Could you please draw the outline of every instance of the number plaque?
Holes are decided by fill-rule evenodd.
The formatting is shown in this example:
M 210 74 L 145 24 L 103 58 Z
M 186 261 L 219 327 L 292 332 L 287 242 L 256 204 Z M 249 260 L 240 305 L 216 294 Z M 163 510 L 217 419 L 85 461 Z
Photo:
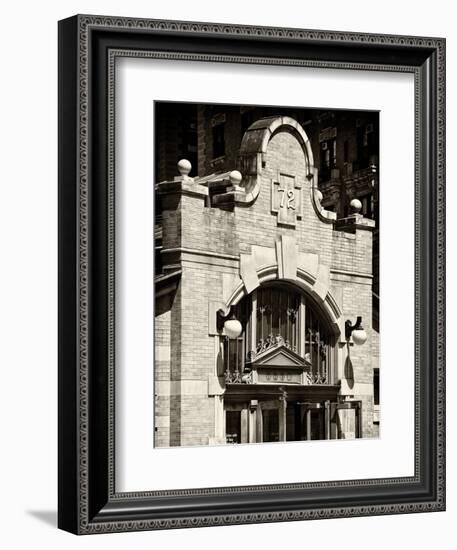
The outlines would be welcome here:
M 295 177 L 279 173 L 276 181 L 272 180 L 272 212 L 277 213 L 277 223 L 295 227 L 297 218 L 301 218 L 301 188 L 296 182 Z

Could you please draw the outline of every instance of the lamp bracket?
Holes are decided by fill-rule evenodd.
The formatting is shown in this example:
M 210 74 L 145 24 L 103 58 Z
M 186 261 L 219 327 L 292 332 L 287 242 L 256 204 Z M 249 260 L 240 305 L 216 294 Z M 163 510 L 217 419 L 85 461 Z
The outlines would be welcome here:
M 355 324 L 351 324 L 353 323 L 349 320 L 345 320 L 345 332 L 346 340 L 349 340 L 353 331 L 356 330 L 362 329 L 362 317 L 358 315 Z
M 222 332 L 224 325 L 225 321 L 233 317 L 234 318 L 234 314 L 232 310 L 232 306 L 227 307 L 229 308 L 221 308 L 217 310 L 216 315 L 216 325 L 218 332 Z

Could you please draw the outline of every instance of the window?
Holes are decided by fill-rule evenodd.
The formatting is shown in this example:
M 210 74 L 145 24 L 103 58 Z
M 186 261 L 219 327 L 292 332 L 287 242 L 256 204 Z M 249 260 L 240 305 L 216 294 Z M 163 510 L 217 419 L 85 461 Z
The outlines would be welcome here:
M 254 121 L 254 112 L 253 110 L 249 110 L 244 112 L 241 114 L 241 138 L 242 138 L 244 134 Z
M 240 302 L 234 309 L 235 316 L 241 321 L 243 331 L 239 338 L 234 340 L 226 339 L 224 349 L 224 371 L 227 382 L 240 383 L 244 372 L 249 369 L 249 363 L 271 346 L 281 343 L 302 358 L 309 383 L 331 383 L 331 350 L 333 346 L 333 338 L 326 322 L 319 313 L 315 304 L 301 292 L 287 284 L 267 284 L 259 288 Z
M 343 146 L 343 153 L 344 161 L 345 163 L 349 162 L 349 141 L 347 140 L 345 140 Z
M 212 127 L 213 137 L 213 158 L 217 158 L 225 155 L 225 124 L 221 123 L 216 125 Z
M 294 293 L 285 288 L 277 287 L 266 287 L 258 289 L 256 299 L 256 340 L 258 348 L 269 336 L 282 336 L 285 342 L 292 350 L 297 351 L 298 333 L 298 313 L 300 305 L 300 299 L 298 293 Z
M 330 179 L 331 175 L 331 170 L 336 167 L 336 139 L 335 138 L 320 142 L 320 178 L 322 181 L 326 181 Z
M 373 371 L 373 378 L 374 398 L 374 405 L 379 405 L 380 401 L 379 396 L 380 383 L 379 385 L 380 380 L 379 375 L 379 368 L 374 368 Z
M 357 133 L 356 137 L 357 143 L 357 158 L 355 164 L 355 169 L 358 170 L 368 168 L 370 164 L 370 157 L 376 154 L 379 146 L 379 142 L 378 133 L 375 129 L 374 124 L 370 123 L 365 125 L 361 125 L 357 127 Z
M 373 219 L 374 216 L 373 211 L 373 195 L 374 194 L 370 193 L 369 194 L 359 197 L 360 200 L 362 205 L 361 213 L 362 213 L 364 217 L 368 218 Z
M 329 336 L 322 322 L 311 307 L 307 307 L 305 312 L 306 316 L 305 325 L 305 344 L 304 354 L 305 362 L 309 364 L 309 368 L 313 381 L 328 381 L 329 374 L 328 370 L 329 362 Z

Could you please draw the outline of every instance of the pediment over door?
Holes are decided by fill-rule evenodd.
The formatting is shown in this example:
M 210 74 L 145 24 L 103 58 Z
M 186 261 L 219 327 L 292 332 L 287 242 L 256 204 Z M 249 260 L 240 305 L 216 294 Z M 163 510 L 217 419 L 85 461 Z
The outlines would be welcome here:
M 294 351 L 282 340 L 277 343 L 269 346 L 257 352 L 251 352 L 249 363 L 252 369 L 257 369 L 260 367 L 285 367 L 299 369 L 305 369 L 305 364 L 304 360 L 299 354 Z

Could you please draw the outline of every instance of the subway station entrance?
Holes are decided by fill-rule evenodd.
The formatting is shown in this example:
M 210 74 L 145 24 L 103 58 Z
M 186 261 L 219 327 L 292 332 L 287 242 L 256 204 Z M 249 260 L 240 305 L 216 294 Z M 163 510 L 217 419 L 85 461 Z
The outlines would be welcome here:
M 251 386 L 239 384 L 231 384 L 227 386 L 225 397 L 225 435 L 227 443 L 254 443 L 288 441 L 341 439 L 342 435 L 342 422 L 352 427 L 348 433 L 357 438 L 362 436 L 362 412 L 361 401 L 341 401 L 337 396 L 339 386 L 306 386 L 302 387 L 283 385 L 261 385 Z
M 298 350 L 292 347 L 290 335 L 287 340 L 281 336 L 265 338 L 255 351 L 247 355 L 248 361 L 240 364 L 236 357 L 244 357 L 243 347 L 239 353 L 227 351 L 227 357 L 235 359 L 229 362 L 225 375 L 226 382 L 224 396 L 225 422 L 225 442 L 230 443 L 254 443 L 284 441 L 321 440 L 362 437 L 362 401 L 340 396 L 340 383 L 336 382 L 333 366 L 335 357 L 330 345 L 324 343 L 322 326 L 318 327 L 313 335 L 309 329 L 310 336 Z M 325 341 L 332 342 L 327 334 Z

